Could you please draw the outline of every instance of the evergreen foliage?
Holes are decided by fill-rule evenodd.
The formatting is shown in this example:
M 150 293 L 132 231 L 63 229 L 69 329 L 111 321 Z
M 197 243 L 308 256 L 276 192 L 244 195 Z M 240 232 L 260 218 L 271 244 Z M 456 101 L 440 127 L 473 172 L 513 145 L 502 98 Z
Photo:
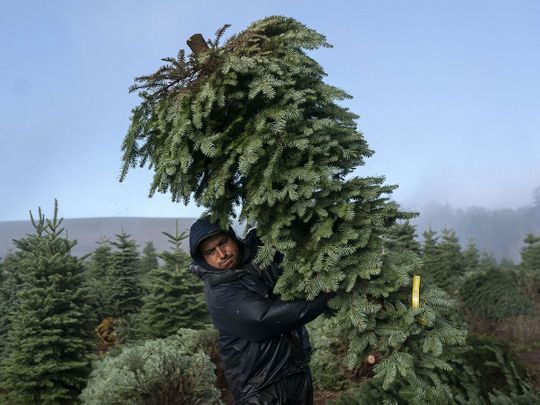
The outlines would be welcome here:
M 93 321 L 96 325 L 102 320 L 113 313 L 110 285 L 109 284 L 114 265 L 113 260 L 113 253 L 109 240 L 103 240 L 99 242 L 98 246 L 92 254 L 90 261 L 86 264 L 87 269 L 85 273 L 85 285 L 88 290 L 89 302 L 92 309 Z
M 467 343 L 471 346 L 469 351 L 449 361 L 453 369 L 446 371 L 440 370 L 436 373 L 449 389 L 445 398 L 437 397 L 428 397 L 430 401 L 424 403 L 469 405 L 508 404 L 532 404 L 539 403 L 540 396 L 531 386 L 523 370 L 519 367 L 507 348 L 496 342 L 485 338 L 470 337 Z M 341 395 L 336 401 L 331 401 L 332 405 L 394 404 L 407 405 L 410 401 L 404 401 L 402 395 L 394 390 L 385 391 L 380 389 L 377 380 L 371 380 L 352 387 Z
M 411 224 L 409 220 L 407 220 L 400 223 L 396 223 L 390 227 L 388 232 L 384 239 L 385 243 L 385 248 L 395 251 L 405 250 L 410 251 L 418 255 L 420 254 L 421 248 L 420 243 L 417 241 L 416 226 Z
M 422 260 L 422 270 L 421 272 L 423 276 L 429 278 L 438 271 L 439 261 L 439 247 L 438 243 L 439 237 L 436 231 L 429 229 L 423 233 L 424 240 L 423 240 L 421 252 Z
M 356 116 L 336 102 L 349 98 L 346 93 L 323 82 L 324 70 L 303 51 L 328 46 L 324 37 L 291 18 L 270 17 L 256 22 L 220 47 L 214 41 L 209 51 L 186 58 L 182 51 L 155 74 L 139 78 L 133 89 L 139 89 L 142 103 L 133 110 L 130 127 L 123 144 L 124 162 L 122 180 L 130 167 L 148 165 L 156 172 L 149 192 L 171 192 L 172 200 L 188 202 L 193 196 L 195 202 L 207 208 L 210 218 L 225 227 L 237 208 L 249 227 L 256 226 L 264 244 L 256 258 L 263 266 L 270 263 L 276 251 L 284 252 L 283 273 L 275 288 L 284 299 L 312 298 L 324 291 L 338 291 L 333 303 L 336 323 L 346 328 L 349 367 L 357 366 L 366 353 L 377 351 L 385 358 L 374 369 L 385 390 L 394 384 L 410 388 L 408 396 L 419 401 L 430 388 L 442 395 L 445 391 L 432 371 L 449 367 L 445 359 L 464 341 L 464 335 L 438 315 L 451 304 L 443 292 L 431 287 L 424 288 L 419 310 L 410 309 L 411 274 L 419 269 L 418 257 L 409 252 L 381 255 L 384 235 L 396 220 L 412 218 L 414 214 L 402 212 L 387 196 L 396 186 L 384 185 L 381 177 L 353 177 L 351 172 L 373 153 L 356 127 Z
M 477 271 L 479 267 L 480 259 L 480 254 L 475 243 L 471 240 L 463 252 L 463 271 L 465 275 L 469 275 Z
M 7 295 L 6 285 L 7 277 L 7 272 L 5 269 L 5 265 L 1 257 L 0 259 L 0 356 L 2 356 L 5 342 L 6 331 L 9 329 L 9 323 L 7 315 L 9 311 L 8 307 L 9 303 Z
M 507 258 L 502 258 L 498 264 L 498 267 L 504 270 L 509 271 L 519 271 L 519 266 L 517 265 L 511 260 Z
M 131 239 L 129 234 L 123 232 L 116 235 L 117 240 L 110 243 L 115 249 L 112 255 L 112 267 L 109 273 L 108 279 L 108 283 L 105 290 L 109 300 L 111 312 L 110 315 L 116 318 L 124 318 L 129 315 L 137 313 L 141 306 L 141 288 L 139 276 L 140 258 L 136 243 Z
M 540 236 L 536 236 L 532 234 L 528 234 L 524 240 L 525 245 L 522 249 L 521 254 L 521 262 L 520 266 L 522 273 L 523 273 L 527 283 L 527 289 L 533 296 L 540 293 L 539 286 L 540 288 Z
M 17 251 L 13 259 L 14 270 L 20 278 L 21 283 L 17 292 L 17 304 L 11 319 L 11 327 L 8 338 L 8 355 L 2 366 L 2 387 L 7 393 L 7 403 L 56 404 L 73 404 L 84 386 L 89 368 L 87 357 L 90 348 L 85 327 L 86 309 L 82 286 L 83 265 L 79 259 L 71 255 L 71 249 L 76 243 L 65 238 L 61 226 L 62 219 L 58 218 L 56 201 L 52 220 L 46 219 L 40 211 L 37 220 L 30 213 L 35 232 L 24 238 L 14 241 Z
M 443 373 L 443 378 L 451 388 L 455 402 L 459 404 L 502 404 L 506 403 L 519 404 L 532 404 L 540 402 L 540 396 L 532 388 L 525 373 L 518 365 L 516 360 L 510 352 L 507 347 L 491 339 L 474 336 L 470 336 L 467 342 L 470 346 L 470 350 L 452 361 L 453 372 Z
M 314 388 L 320 390 L 327 390 L 340 391 L 350 386 L 350 376 L 355 374 L 356 370 L 351 371 L 346 368 L 345 361 L 347 350 L 347 336 L 343 336 L 345 329 L 336 327 L 326 316 L 322 316 L 307 325 L 309 332 L 312 349 L 312 354 L 310 360 L 310 367 L 312 375 Z
M 499 320 L 510 316 L 524 314 L 528 314 L 534 309 L 534 302 L 524 289 L 520 273 L 506 270 L 497 267 L 490 270 L 475 273 L 470 276 L 464 281 L 459 290 L 459 297 L 464 306 L 472 313 L 485 319 L 492 320 Z
M 148 275 L 146 284 L 147 294 L 143 299 L 144 303 L 138 320 L 139 324 L 138 337 L 149 338 L 160 338 L 172 335 L 180 328 L 189 328 L 198 329 L 210 321 L 204 297 L 201 281 L 187 271 L 191 261 L 190 256 L 181 249 L 181 241 L 187 237 L 185 232 L 179 234 L 178 221 L 175 235 L 163 232 L 167 237 L 171 247 L 170 251 L 163 252 L 160 256 L 164 262 L 163 266 L 152 269 Z
M 16 292 L 17 292 L 21 283 L 17 273 L 15 263 L 16 265 L 15 253 L 9 253 L 0 264 L 0 359 L 5 359 L 7 356 L 7 339 L 9 331 L 11 328 L 11 320 L 18 301 Z M 0 360 L 0 365 L 1 365 L 3 360 Z
M 499 267 L 496 259 L 493 254 L 485 252 L 484 252 L 480 255 L 480 259 L 478 265 L 478 271 L 482 272 L 486 272 L 490 271 L 495 270 Z
M 447 229 L 443 229 L 441 233 L 441 240 L 438 245 L 438 252 L 437 265 L 428 276 L 430 276 L 436 284 L 454 296 L 461 281 L 461 277 L 464 273 L 465 269 L 459 241 L 454 231 Z
M 141 281 L 143 290 L 145 295 L 147 293 L 144 286 L 146 278 L 150 271 L 159 267 L 158 256 L 156 250 L 152 241 L 148 241 L 143 249 L 139 269 L 140 267 L 140 273 L 139 277 Z
M 86 387 L 81 395 L 82 403 L 88 405 L 117 404 L 164 405 L 197 404 L 204 405 L 221 404 L 219 391 L 215 386 L 216 377 L 214 373 L 214 367 L 208 355 L 201 349 L 197 333 L 192 332 L 164 339 L 147 340 L 139 345 L 125 347 L 115 356 L 109 356 L 97 363 Z

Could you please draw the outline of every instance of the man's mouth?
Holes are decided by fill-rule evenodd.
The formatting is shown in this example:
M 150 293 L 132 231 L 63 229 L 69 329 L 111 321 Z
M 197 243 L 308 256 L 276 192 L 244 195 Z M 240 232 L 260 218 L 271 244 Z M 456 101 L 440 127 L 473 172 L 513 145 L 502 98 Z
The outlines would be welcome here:
M 228 258 L 221 263 L 223 265 L 227 264 L 232 260 L 232 256 Z

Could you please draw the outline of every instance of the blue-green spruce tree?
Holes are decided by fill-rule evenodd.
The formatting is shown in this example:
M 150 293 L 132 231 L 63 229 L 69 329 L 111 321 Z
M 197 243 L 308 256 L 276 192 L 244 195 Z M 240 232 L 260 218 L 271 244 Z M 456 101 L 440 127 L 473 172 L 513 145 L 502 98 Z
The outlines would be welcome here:
M 97 247 L 92 254 L 90 258 L 86 263 L 86 268 L 84 280 L 84 284 L 88 292 L 88 297 L 89 303 L 92 309 L 92 320 L 95 328 L 106 316 L 111 316 L 113 312 L 110 285 L 111 272 L 113 272 L 113 254 L 110 242 L 105 239 L 99 242 Z
M 77 398 L 85 384 L 89 369 L 88 357 L 90 349 L 89 333 L 86 328 L 87 307 L 82 285 L 83 266 L 81 260 L 71 255 L 71 250 L 76 242 L 67 239 L 57 214 L 56 202 L 52 220 L 45 219 L 40 210 L 37 220 L 32 217 L 34 233 L 24 238 L 14 241 L 16 248 L 13 265 L 21 281 L 17 293 L 17 304 L 11 318 L 11 325 L 8 337 L 8 356 L 2 363 L 2 390 L 7 394 L 6 403 L 20 404 L 70 404 L 77 403 Z
M 108 283 L 106 287 L 107 300 L 109 301 L 110 315 L 116 318 L 125 318 L 138 312 L 142 304 L 141 298 L 142 294 L 140 275 L 140 257 L 136 243 L 128 233 L 121 232 L 111 244 L 114 249 L 112 255 L 112 267 L 107 276 Z
M 171 247 L 169 251 L 162 252 L 160 256 L 164 263 L 162 267 L 156 267 L 149 272 L 146 278 L 145 288 L 148 292 L 143 299 L 144 303 L 138 321 L 138 336 L 142 338 L 162 338 L 173 335 L 181 328 L 199 329 L 210 322 L 204 297 L 202 285 L 199 279 L 187 271 L 191 260 L 189 255 L 182 250 L 181 246 L 182 240 L 188 236 L 179 232 L 177 222 L 176 234 L 162 233 L 167 237 Z

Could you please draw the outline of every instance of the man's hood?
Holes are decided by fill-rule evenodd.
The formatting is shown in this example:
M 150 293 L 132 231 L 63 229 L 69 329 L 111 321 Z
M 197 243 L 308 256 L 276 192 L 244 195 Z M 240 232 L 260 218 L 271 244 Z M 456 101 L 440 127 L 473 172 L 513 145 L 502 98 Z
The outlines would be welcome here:
M 207 217 L 202 217 L 195 222 L 191 227 L 189 240 L 191 257 L 194 265 L 195 269 L 190 270 L 201 277 L 198 273 L 204 272 L 204 270 L 211 272 L 223 272 L 223 271 L 207 264 L 200 252 L 198 248 L 201 242 L 207 238 L 217 234 L 225 234 L 239 245 L 240 259 L 239 267 L 251 258 L 253 250 L 251 249 L 242 241 L 238 239 L 233 229 L 230 227 L 226 230 L 221 229 L 218 224 L 210 222 Z

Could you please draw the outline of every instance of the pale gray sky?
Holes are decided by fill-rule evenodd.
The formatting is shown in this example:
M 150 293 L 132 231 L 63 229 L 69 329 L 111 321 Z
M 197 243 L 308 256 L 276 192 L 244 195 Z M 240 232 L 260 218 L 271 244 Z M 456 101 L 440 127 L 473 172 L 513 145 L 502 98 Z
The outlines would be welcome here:
M 136 95 L 127 92 L 135 76 L 150 73 L 161 65 L 160 57 L 174 56 L 190 35 L 197 32 L 213 39 L 215 30 L 226 23 L 232 24 L 229 34 L 242 30 L 254 20 L 276 14 L 291 16 L 326 35 L 335 48 L 316 51 L 312 55 L 327 69 L 328 81 L 348 91 L 355 98 L 346 104 L 361 117 L 357 124 L 376 153 L 357 175 L 386 175 L 389 183 L 400 185 L 394 197 L 408 208 L 417 209 L 431 200 L 458 206 L 517 207 L 531 202 L 533 189 L 540 184 L 539 158 L 540 154 L 540 2 L 536 1 L 349 1 L 280 0 L 276 1 L 137 1 L 127 0 L 79 2 L 25 0 L 4 4 L 0 18 L 0 36 L 2 89 L 0 93 L 0 187 L 0 220 L 28 219 L 28 210 L 41 206 L 50 213 L 54 198 L 59 198 L 61 215 L 67 218 L 105 216 L 195 216 L 202 210 L 171 203 L 168 196 L 147 197 L 151 173 L 146 169 L 132 171 L 124 183 L 117 182 L 121 161 L 120 146 L 128 126 L 131 108 L 139 102 Z

